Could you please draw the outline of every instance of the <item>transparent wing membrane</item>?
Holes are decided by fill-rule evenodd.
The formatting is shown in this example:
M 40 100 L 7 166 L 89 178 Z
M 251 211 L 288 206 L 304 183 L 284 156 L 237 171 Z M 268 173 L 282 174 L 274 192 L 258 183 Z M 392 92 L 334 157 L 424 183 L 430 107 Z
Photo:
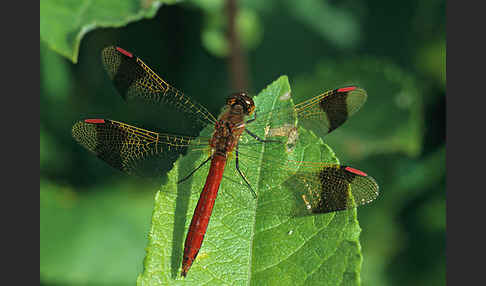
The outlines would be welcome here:
M 365 102 L 367 98 L 366 90 L 353 86 L 336 89 L 327 91 L 322 94 L 300 103 L 293 106 L 290 104 L 283 104 L 270 111 L 260 110 L 258 106 L 253 121 L 251 119 L 247 126 L 249 130 L 259 133 L 267 137 L 278 136 L 291 136 L 298 125 L 311 130 L 319 136 L 323 137 L 345 123 L 347 119 L 358 111 Z M 297 118 L 297 124 L 295 123 Z
M 126 100 L 139 100 L 153 104 L 163 104 L 171 106 L 185 113 L 192 119 L 202 126 L 215 123 L 216 119 L 206 108 L 167 83 L 148 67 L 142 60 L 131 53 L 117 47 L 109 46 L 102 51 L 102 60 L 105 68 L 115 87 L 121 96 Z
M 289 215 L 294 216 L 308 215 L 350 209 L 373 201 L 378 195 L 378 185 L 372 177 L 361 171 L 350 167 L 332 163 L 306 161 L 301 157 L 288 150 L 285 139 L 280 142 L 274 142 L 264 143 L 265 155 L 261 155 L 255 144 L 241 144 L 239 148 L 240 165 L 244 172 L 251 173 L 255 166 L 259 166 L 267 176 L 271 176 L 275 185 L 283 184 L 294 198 L 295 203 L 290 209 Z M 276 155 L 286 152 L 287 156 L 271 156 L 274 150 Z M 257 186 L 259 182 L 248 177 L 253 185 Z
M 371 177 L 360 171 L 354 172 L 351 170 L 356 170 L 346 166 L 334 165 L 324 166 L 318 170 L 314 171 L 300 171 L 286 181 L 286 185 L 292 192 L 295 197 L 296 206 L 294 215 L 305 215 L 319 213 L 326 213 L 354 208 L 372 201 L 378 196 L 378 186 L 375 180 Z M 305 210 L 301 206 L 305 205 Z
M 146 177 L 158 177 L 163 175 L 163 170 L 167 169 L 166 163 L 167 159 L 175 159 L 190 146 L 197 149 L 208 148 L 208 141 L 202 142 L 201 139 L 185 136 L 180 136 L 154 132 L 143 129 L 120 122 L 111 120 L 97 119 L 86 119 L 88 120 L 78 122 L 73 126 L 72 131 L 73 137 L 84 147 L 95 154 L 98 157 L 113 167 L 126 173 Z
M 352 115 L 357 112 L 366 101 L 367 95 L 363 89 L 352 86 L 328 91 L 320 95 L 295 105 L 295 109 L 299 120 L 299 124 L 306 128 L 314 131 L 317 135 L 324 136 L 340 126 Z

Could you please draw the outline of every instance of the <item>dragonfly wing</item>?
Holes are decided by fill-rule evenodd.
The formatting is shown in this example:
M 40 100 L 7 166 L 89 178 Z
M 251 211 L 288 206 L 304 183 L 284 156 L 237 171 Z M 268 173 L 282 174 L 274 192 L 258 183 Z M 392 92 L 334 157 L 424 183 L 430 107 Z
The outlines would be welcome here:
M 188 146 L 203 148 L 203 146 L 208 146 L 208 142 L 193 137 L 173 135 L 149 131 L 117 121 L 102 119 L 86 119 L 75 124 L 72 129 L 72 134 L 75 140 L 98 157 L 113 167 L 126 173 L 146 177 L 158 177 L 162 175 L 164 170 L 168 170 L 171 166 L 167 166 L 167 159 L 176 159 Z
M 296 203 L 293 214 L 299 216 L 320 213 L 325 213 L 353 208 L 372 202 L 378 195 L 378 186 L 375 180 L 370 176 L 363 172 L 348 166 L 343 166 L 336 164 L 323 164 L 322 168 L 314 166 L 309 170 L 303 169 L 292 176 L 285 182 L 287 189 L 292 191 L 295 198 Z
M 272 110 L 261 110 L 257 108 L 254 118 L 249 120 L 246 128 L 256 134 L 263 138 L 274 140 L 286 141 L 289 148 L 298 140 L 298 125 L 311 130 L 319 136 L 323 137 L 340 126 L 351 116 L 358 111 L 365 102 L 367 98 L 366 91 L 360 88 L 354 86 L 350 86 L 328 91 L 320 95 L 295 105 L 291 105 L 289 101 L 285 102 L 280 102 L 279 106 Z
M 340 126 L 352 115 L 358 111 L 365 102 L 367 98 L 366 90 L 353 86 L 349 86 L 328 91 L 320 95 L 298 104 L 295 107 L 300 126 L 301 125 L 307 129 L 311 129 L 317 134 L 322 137 L 333 131 Z
M 292 196 L 291 205 L 274 207 L 278 214 L 287 214 L 291 216 L 299 216 L 332 212 L 354 208 L 371 202 L 376 199 L 379 193 L 379 188 L 374 178 L 361 171 L 354 168 L 333 163 L 302 161 L 306 157 L 302 157 L 294 151 L 288 151 L 288 144 L 280 142 L 269 142 L 265 143 L 240 144 L 239 148 L 240 166 L 242 172 L 249 176 L 250 185 L 258 186 L 259 182 L 252 180 L 253 176 L 260 181 L 260 175 L 254 174 L 257 164 L 264 171 L 266 175 L 274 185 L 264 191 L 263 196 L 283 196 L 283 193 L 276 193 L 272 195 L 273 189 L 280 185 L 284 186 L 286 196 Z M 263 146 L 265 150 L 265 155 L 261 155 L 255 147 Z
M 140 100 L 148 103 L 157 104 L 166 104 L 186 113 L 195 120 L 202 126 L 215 123 L 216 119 L 206 108 L 167 83 L 153 71 L 139 58 L 133 54 L 118 47 L 109 46 L 102 50 L 102 60 L 105 68 L 115 87 L 121 96 L 126 100 Z

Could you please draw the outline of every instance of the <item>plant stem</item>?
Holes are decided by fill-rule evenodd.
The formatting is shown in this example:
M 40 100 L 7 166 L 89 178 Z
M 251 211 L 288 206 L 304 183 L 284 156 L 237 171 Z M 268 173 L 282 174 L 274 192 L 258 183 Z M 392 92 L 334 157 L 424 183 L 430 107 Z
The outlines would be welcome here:
M 225 7 L 228 23 L 228 27 L 227 34 L 230 50 L 228 61 L 232 87 L 234 89 L 237 91 L 246 91 L 248 87 L 247 62 L 244 52 L 241 47 L 240 40 L 237 33 L 236 28 L 236 18 L 238 11 L 236 0 L 227 0 Z

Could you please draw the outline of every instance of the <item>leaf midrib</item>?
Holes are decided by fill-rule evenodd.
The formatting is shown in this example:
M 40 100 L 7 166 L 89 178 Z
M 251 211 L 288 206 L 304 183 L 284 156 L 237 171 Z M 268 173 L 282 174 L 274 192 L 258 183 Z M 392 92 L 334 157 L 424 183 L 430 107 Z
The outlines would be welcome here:
M 250 285 L 251 281 L 252 272 L 253 246 L 254 239 L 255 235 L 256 215 L 258 208 L 258 198 L 256 198 L 255 206 L 255 210 L 253 213 L 253 221 L 251 229 L 250 238 L 249 253 L 248 274 L 247 285 Z M 265 152 L 265 144 L 261 144 L 262 153 L 260 152 L 259 156 L 258 183 L 257 189 L 260 191 L 262 172 L 263 168 L 261 163 Z M 267 124 L 273 117 L 273 113 L 275 109 L 275 105 L 279 97 L 280 96 L 274 96 L 271 107 L 269 112 L 272 112 L 272 116 L 267 118 Z M 279 85 L 279 88 L 277 94 L 280 94 L 283 85 Z M 282 78 L 280 76 L 279 80 Z

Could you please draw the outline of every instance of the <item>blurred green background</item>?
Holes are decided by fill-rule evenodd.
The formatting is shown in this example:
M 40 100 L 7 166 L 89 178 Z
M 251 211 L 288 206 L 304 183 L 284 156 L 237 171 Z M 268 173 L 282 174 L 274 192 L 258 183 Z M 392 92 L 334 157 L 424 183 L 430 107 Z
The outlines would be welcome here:
M 445 159 L 445 1 L 315 1 L 271 1 L 239 0 L 239 12 L 236 21 L 248 68 L 248 90 L 253 96 L 283 73 L 289 76 L 295 103 L 323 92 L 352 82 L 368 90 L 368 100 L 364 107 L 344 125 L 325 138 L 325 142 L 335 151 L 341 162 L 364 170 L 376 179 L 381 189 L 380 197 L 373 204 L 357 209 L 362 230 L 361 243 L 364 260 L 361 275 L 362 285 L 445 285 L 446 246 Z M 70 137 L 73 123 L 84 118 L 109 118 L 160 131 L 176 133 L 197 133 L 193 126 L 169 108 L 126 104 L 116 92 L 101 65 L 100 54 L 102 47 L 115 44 L 135 53 L 165 79 L 204 105 L 214 114 L 218 114 L 226 96 L 233 91 L 228 66 L 229 45 L 226 41 L 223 0 L 187 1 L 154 9 L 154 17 L 138 20 L 125 16 L 132 23 L 115 28 L 96 21 L 97 14 L 118 14 L 106 1 L 83 2 L 83 10 L 76 10 L 72 19 L 73 26 L 86 23 L 88 32 L 81 40 L 76 64 L 52 49 L 61 50 L 51 44 L 57 33 L 64 28 L 61 15 L 67 7 L 55 1 L 41 1 L 40 89 L 40 285 L 133 285 L 142 267 L 156 183 L 126 176 L 104 164 L 81 147 Z M 134 14 L 155 4 L 141 0 L 130 7 Z M 65 42 L 76 42 L 76 33 L 70 32 Z M 93 29 L 96 24 L 105 27 Z

